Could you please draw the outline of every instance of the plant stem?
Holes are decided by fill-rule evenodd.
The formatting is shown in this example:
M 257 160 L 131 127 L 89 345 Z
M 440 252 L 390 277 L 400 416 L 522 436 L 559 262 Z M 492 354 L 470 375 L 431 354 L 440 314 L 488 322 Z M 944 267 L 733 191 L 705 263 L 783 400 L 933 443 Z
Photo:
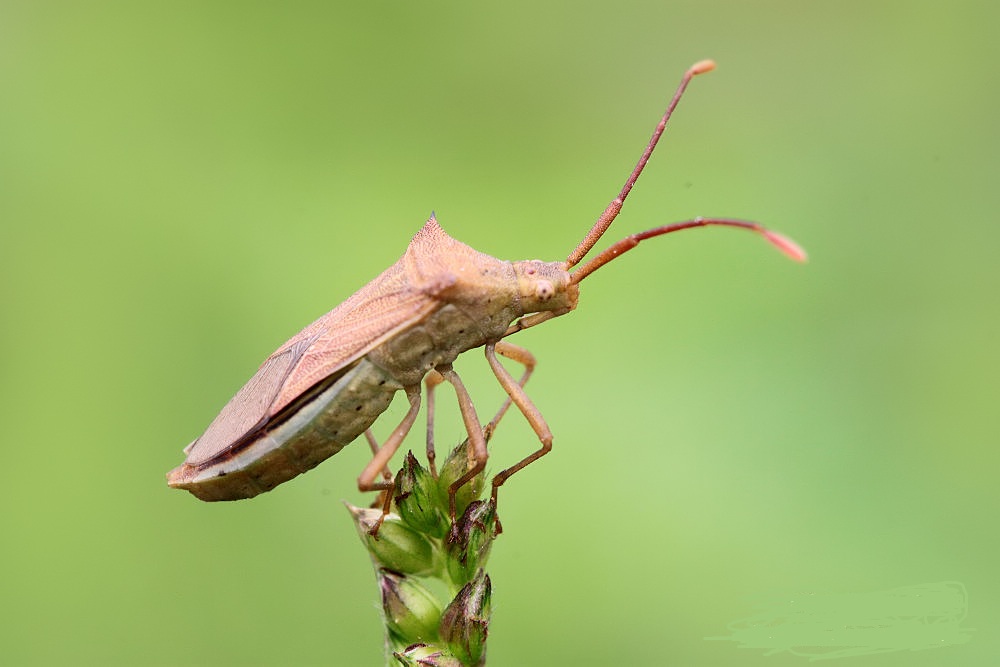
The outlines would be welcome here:
M 491 606 L 491 581 L 484 568 L 497 532 L 496 506 L 493 500 L 480 500 L 486 478 L 481 474 L 460 490 L 456 498 L 458 518 L 453 523 L 449 517 L 448 487 L 468 469 L 467 441 L 451 452 L 437 476 L 425 469 L 409 451 L 394 483 L 391 511 L 383 516 L 382 508 L 360 508 L 347 504 L 361 539 L 371 557 L 381 595 L 387 664 L 418 665 L 422 667 L 477 667 L 485 665 L 488 628 Z

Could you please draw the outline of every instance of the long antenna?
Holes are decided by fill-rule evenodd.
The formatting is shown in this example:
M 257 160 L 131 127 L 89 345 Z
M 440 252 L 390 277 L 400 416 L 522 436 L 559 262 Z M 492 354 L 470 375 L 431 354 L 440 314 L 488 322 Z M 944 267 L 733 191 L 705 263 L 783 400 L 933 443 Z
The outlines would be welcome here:
M 572 273 L 570 282 L 575 285 L 596 270 L 639 244 L 643 240 L 666 234 L 696 227 L 711 226 L 726 226 L 746 229 L 761 234 L 765 239 L 791 259 L 804 263 L 807 258 L 806 252 L 793 240 L 781 234 L 768 229 L 755 222 L 722 218 L 696 218 L 692 220 L 662 226 L 631 235 L 613 244 Z
M 664 130 L 668 121 L 691 80 L 697 75 L 709 72 L 715 68 L 715 62 L 711 60 L 702 60 L 691 66 L 685 73 L 669 104 L 639 161 L 619 194 L 608 206 L 584 238 L 566 260 L 567 269 L 573 267 L 585 257 L 608 229 L 620 211 L 626 198 L 643 170 Z

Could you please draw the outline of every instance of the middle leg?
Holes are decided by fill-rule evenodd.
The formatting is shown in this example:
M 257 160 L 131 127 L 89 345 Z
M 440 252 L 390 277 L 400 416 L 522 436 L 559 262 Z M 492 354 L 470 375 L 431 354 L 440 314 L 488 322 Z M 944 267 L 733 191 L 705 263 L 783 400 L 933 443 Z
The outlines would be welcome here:
M 460 410 L 469 439 L 468 453 L 469 457 L 467 472 L 449 486 L 449 510 L 452 521 L 456 519 L 456 494 L 459 489 L 470 481 L 484 469 L 488 458 L 485 436 L 470 395 L 458 375 L 449 364 L 435 368 L 444 380 L 452 384 L 456 392 Z

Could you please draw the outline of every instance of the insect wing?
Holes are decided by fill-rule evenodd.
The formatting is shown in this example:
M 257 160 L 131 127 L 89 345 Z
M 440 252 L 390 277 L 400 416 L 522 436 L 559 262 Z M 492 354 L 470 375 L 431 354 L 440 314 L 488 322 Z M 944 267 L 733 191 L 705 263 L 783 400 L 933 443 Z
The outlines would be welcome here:
M 200 466 L 218 457 L 263 430 L 274 416 L 313 386 L 359 358 L 378 344 L 427 316 L 439 303 L 411 286 L 401 259 L 335 309 L 314 322 L 286 343 L 267 359 L 253 377 L 227 404 L 201 437 L 186 449 L 188 466 Z
M 265 361 L 254 376 L 247 382 L 227 404 L 201 437 L 186 449 L 187 463 L 197 465 L 210 460 L 250 433 L 258 431 L 272 415 L 270 409 L 293 368 L 317 337 L 298 340 L 276 352 Z

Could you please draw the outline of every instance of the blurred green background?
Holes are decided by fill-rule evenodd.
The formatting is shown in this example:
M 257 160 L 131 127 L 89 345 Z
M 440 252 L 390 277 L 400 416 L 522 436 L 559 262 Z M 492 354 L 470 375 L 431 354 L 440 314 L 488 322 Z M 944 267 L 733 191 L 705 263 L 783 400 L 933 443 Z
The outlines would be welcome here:
M 798 267 L 745 233 L 705 229 L 651 242 L 585 282 L 578 312 L 517 337 L 541 362 L 528 390 L 556 434 L 554 453 L 511 480 L 500 500 L 505 529 L 490 561 L 496 602 L 489 651 L 495 665 L 799 665 L 805 658 L 706 639 L 752 613 L 758 596 L 863 593 L 954 579 L 966 585 L 971 642 L 935 650 L 852 658 L 855 665 L 994 665 L 1000 652 L 997 511 L 998 287 L 1000 9 L 995 3 L 783 2 L 226 3 L 184 2 L 0 3 L 0 404 L 6 433 L 0 490 L 0 661 L 4 664 L 374 665 L 382 662 L 374 576 L 340 500 L 364 501 L 353 484 L 368 452 L 357 444 L 311 473 L 253 501 L 209 505 L 165 486 L 163 475 L 273 348 L 395 261 L 432 209 L 451 235 L 497 257 L 562 260 L 621 186 L 683 70 L 698 58 L 714 57 L 720 69 L 695 81 L 609 238 L 699 214 L 760 219 L 805 244 L 812 263 Z M 522 420 L 512 415 L 494 440 L 494 469 L 514 461 L 538 444 Z M 478 350 L 457 363 L 484 414 L 499 401 L 500 392 Z M 449 392 L 443 392 L 440 442 L 457 442 L 461 428 Z

